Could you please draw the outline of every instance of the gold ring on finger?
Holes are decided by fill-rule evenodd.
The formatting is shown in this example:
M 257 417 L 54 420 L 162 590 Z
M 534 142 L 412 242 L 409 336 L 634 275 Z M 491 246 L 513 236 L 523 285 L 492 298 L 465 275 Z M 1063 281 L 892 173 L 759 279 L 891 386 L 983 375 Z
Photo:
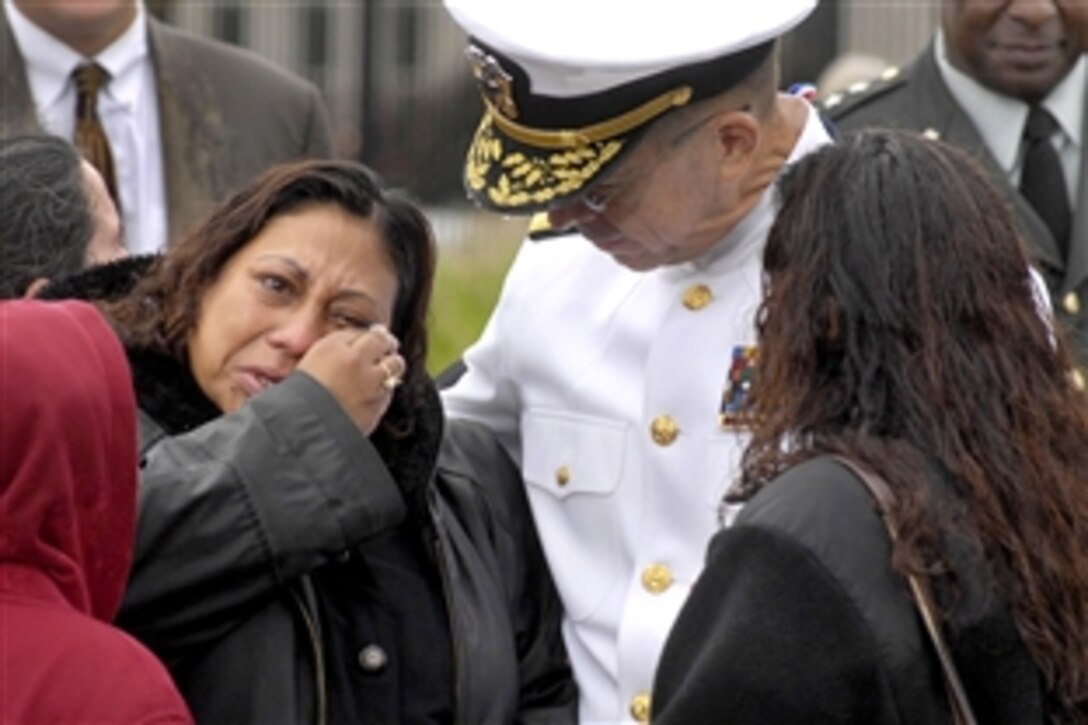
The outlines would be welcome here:
M 402 380 L 387 367 L 388 359 L 386 358 L 379 361 L 379 366 L 385 374 L 385 376 L 381 383 L 382 388 L 388 391 L 391 391 L 401 384 Z

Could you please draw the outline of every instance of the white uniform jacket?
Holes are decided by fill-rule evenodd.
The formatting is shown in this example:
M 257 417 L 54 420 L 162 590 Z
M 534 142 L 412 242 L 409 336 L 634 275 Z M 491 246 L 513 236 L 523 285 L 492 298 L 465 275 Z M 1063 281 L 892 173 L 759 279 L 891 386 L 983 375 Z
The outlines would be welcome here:
M 742 428 L 723 422 L 723 411 L 743 395 L 754 337 L 754 313 L 760 299 L 762 249 L 773 218 L 773 190 L 769 190 L 756 208 L 706 256 L 693 262 L 642 273 L 631 272 L 578 236 L 524 244 L 511 268 L 498 303 L 480 340 L 466 352 L 467 373 L 444 396 L 449 415 L 476 419 L 492 427 L 521 466 L 544 549 L 566 611 L 564 632 L 580 690 L 582 723 L 613 723 L 646 716 L 655 667 L 666 636 L 702 565 L 707 544 L 719 526 L 721 497 L 736 475 L 745 439 Z M 792 161 L 830 139 L 813 111 L 791 156 Z

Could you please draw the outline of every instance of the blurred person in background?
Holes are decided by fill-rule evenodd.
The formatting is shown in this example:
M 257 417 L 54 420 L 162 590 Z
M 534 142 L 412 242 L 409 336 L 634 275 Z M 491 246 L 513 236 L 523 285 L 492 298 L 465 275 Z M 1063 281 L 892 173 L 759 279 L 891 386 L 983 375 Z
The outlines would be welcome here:
M 132 558 L 137 502 L 137 424 L 130 372 L 118 339 L 97 310 L 83 302 L 0 301 L 0 507 L 3 523 L 0 556 L 0 723 L 62 723 L 185 724 L 193 721 L 164 667 L 138 642 L 110 624 L 119 609 Z
M 714 536 L 704 571 L 670 634 L 655 681 L 654 722 L 664 725 L 695 723 L 952 723 L 941 668 L 910 594 L 905 574 L 930 580 L 945 638 L 978 724 L 1088 722 L 1088 398 L 1073 385 L 1070 347 L 1039 315 L 1033 288 L 1025 279 L 1026 249 L 996 188 L 962 150 L 912 134 L 891 131 L 852 135 L 801 160 L 779 182 L 782 205 L 764 254 L 766 285 L 759 320 L 760 357 L 748 407 L 755 428 L 732 499 L 747 501 L 733 525 Z M 899 532 L 893 543 L 868 489 L 836 456 L 844 456 L 884 478 L 896 499 L 889 510 Z
M 250 52 L 178 30 L 152 17 L 140 0 L 3 0 L 0 32 L 0 133 L 41 127 L 73 142 L 101 173 L 123 217 L 127 248 L 134 253 L 158 251 L 179 237 L 233 191 L 273 164 L 308 157 L 329 157 L 332 152 L 331 132 L 324 104 L 314 86 Z
M 121 237 L 120 220 L 100 175 L 89 163 L 81 159 L 69 143 L 57 137 L 41 133 L 0 138 L 0 204 L 4 217 L 0 230 L 0 299 L 34 295 L 49 280 L 71 275 L 86 266 L 108 262 L 126 254 Z
M 435 245 L 428 222 L 414 205 L 381 189 L 367 168 L 353 162 L 309 161 L 275 167 L 230 198 L 188 237 L 158 258 L 131 258 L 46 288 L 42 294 L 92 296 L 112 314 L 132 363 L 141 421 L 141 507 L 134 568 L 119 622 L 164 658 L 198 721 L 251 723 L 302 722 L 412 723 L 572 722 L 576 693 L 560 634 L 561 609 L 539 547 L 517 470 L 484 428 L 468 423 L 444 424 L 439 398 L 425 372 L 426 320 L 435 263 Z
M 856 52 L 847 52 L 836 57 L 819 75 L 816 85 L 819 98 L 825 99 L 836 94 L 842 94 L 850 90 L 866 87 L 890 67 L 889 63 L 881 57 L 869 54 Z
M 940 25 L 932 41 L 906 69 L 888 69 L 879 81 L 858 92 L 826 98 L 823 103 L 834 122 L 844 131 L 869 127 L 890 127 L 914 130 L 963 148 L 981 163 L 1014 212 L 1021 233 L 1031 246 L 1032 260 L 1045 278 L 1057 318 L 1070 334 L 1078 364 L 1076 378 L 1081 389 L 1088 383 L 1088 232 L 1088 1 L 1079 0 L 942 0 Z

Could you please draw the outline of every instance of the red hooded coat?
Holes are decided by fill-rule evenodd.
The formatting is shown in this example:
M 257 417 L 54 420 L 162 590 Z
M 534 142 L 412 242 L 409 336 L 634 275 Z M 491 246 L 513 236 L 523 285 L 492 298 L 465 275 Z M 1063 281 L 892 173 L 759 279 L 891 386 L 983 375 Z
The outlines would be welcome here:
M 0 303 L 0 723 L 190 723 L 192 718 L 163 666 L 138 642 L 109 624 L 117 612 L 130 568 L 134 539 L 137 487 L 136 409 L 128 366 L 119 342 L 98 312 L 83 302 L 49 303 L 20 301 Z

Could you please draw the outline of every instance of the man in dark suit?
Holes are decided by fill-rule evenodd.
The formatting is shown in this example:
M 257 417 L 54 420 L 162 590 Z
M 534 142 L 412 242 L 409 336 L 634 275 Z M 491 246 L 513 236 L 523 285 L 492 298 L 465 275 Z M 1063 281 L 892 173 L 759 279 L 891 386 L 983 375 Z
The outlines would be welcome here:
M 1083 387 L 1088 363 L 1088 110 L 1088 6 L 1085 2 L 961 0 L 943 0 L 940 28 L 927 48 L 904 70 L 890 69 L 874 84 L 855 86 L 853 92 L 829 97 L 824 105 L 841 130 L 880 126 L 912 129 L 970 151 L 1002 189 L 1014 211 L 1023 236 L 1032 247 L 1039 270 L 1045 278 L 1058 319 L 1070 330 L 1082 364 L 1073 377 Z M 1041 207 L 1027 187 L 1028 177 L 1037 177 L 1024 132 L 1029 117 L 1050 116 L 1043 134 L 1051 152 Z
M 0 131 L 41 127 L 72 139 L 81 91 L 74 74 L 81 65 L 104 65 L 108 81 L 97 94 L 97 109 L 116 164 L 116 182 L 112 188 L 123 212 L 127 243 L 131 251 L 154 251 L 173 241 L 231 191 L 273 164 L 300 158 L 328 156 L 333 152 L 328 117 L 316 87 L 247 51 L 177 30 L 148 15 L 139 0 L 85 3 L 56 0 L 7 0 L 0 17 Z

